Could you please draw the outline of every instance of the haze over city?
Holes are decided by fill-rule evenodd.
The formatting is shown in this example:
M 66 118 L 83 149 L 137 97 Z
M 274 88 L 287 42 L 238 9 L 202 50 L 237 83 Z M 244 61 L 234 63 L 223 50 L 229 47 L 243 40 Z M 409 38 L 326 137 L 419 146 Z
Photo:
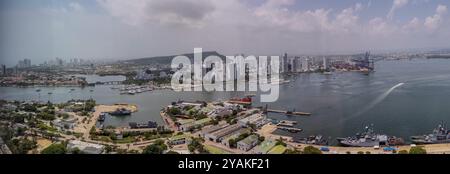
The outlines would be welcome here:
M 313 0 L 258 0 L 254 1 L 244 0 L 166 0 L 162 1 L 150 0 L 99 0 L 95 1 L 77 0 L 45 0 L 39 1 L 5 0 L 0 3 L 0 35 L 2 39 L 0 49 L 1 64 L 12 66 L 20 59 L 29 58 L 36 64 L 55 57 L 68 58 L 103 59 L 125 59 L 187 53 L 192 52 L 194 47 L 201 47 L 205 50 L 217 51 L 225 55 L 234 55 L 239 53 L 252 54 L 280 55 L 284 52 L 301 54 L 359 53 L 365 51 L 375 51 L 426 48 L 443 48 L 447 46 L 450 35 L 450 21 L 448 13 L 449 1 L 439 0 L 384 0 L 380 1 L 368 0 L 345 0 L 339 1 Z

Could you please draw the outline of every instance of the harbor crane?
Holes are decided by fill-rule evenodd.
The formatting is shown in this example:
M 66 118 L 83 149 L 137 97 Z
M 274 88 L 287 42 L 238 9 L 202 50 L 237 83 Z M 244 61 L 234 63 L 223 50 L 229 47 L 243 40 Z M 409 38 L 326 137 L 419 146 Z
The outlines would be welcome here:
M 355 59 L 351 60 L 356 63 L 355 65 L 361 69 L 367 69 L 368 72 L 373 72 L 375 69 L 375 62 L 376 62 L 382 59 L 379 59 L 371 58 L 370 53 L 371 52 L 366 52 L 362 57 Z

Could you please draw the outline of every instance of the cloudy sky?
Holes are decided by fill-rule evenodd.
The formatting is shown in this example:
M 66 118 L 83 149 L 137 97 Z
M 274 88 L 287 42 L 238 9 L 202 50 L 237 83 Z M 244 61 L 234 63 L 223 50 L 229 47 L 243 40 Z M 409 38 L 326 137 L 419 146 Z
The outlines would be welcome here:
M 125 0 L 0 0 L 0 58 L 2 64 L 15 65 L 19 59 L 28 58 L 37 63 L 56 57 L 75 58 L 116 59 L 178 54 L 192 52 L 194 47 L 201 47 L 205 50 L 215 50 L 226 55 L 233 55 L 238 53 L 266 55 L 280 54 L 286 52 L 293 54 L 340 53 L 353 53 L 368 50 L 374 51 L 419 48 L 441 48 L 449 46 L 450 34 L 450 20 L 449 9 L 450 1 L 446 0 Z

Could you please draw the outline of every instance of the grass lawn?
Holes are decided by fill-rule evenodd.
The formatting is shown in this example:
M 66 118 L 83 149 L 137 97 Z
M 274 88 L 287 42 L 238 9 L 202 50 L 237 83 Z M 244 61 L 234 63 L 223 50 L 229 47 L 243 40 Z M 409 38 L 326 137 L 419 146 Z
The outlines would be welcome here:
M 115 140 L 115 143 L 121 144 L 132 143 L 136 140 L 132 137 L 127 137 L 125 138 L 124 138 L 120 140 Z
M 279 145 L 274 147 L 267 153 L 270 154 L 282 154 L 286 151 L 286 147 L 282 146 L 283 145 Z
M 204 145 L 204 148 L 212 154 L 230 154 L 230 152 L 226 151 L 216 147 L 208 145 Z
M 111 138 L 107 136 L 96 136 L 95 138 L 91 138 L 94 140 L 108 142 L 112 142 Z

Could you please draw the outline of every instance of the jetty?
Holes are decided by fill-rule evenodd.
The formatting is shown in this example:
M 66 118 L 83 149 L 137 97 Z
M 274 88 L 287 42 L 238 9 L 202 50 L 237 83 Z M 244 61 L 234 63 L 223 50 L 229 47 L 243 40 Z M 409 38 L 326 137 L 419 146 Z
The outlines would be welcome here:
M 270 109 L 265 110 L 268 112 L 277 113 L 282 113 L 287 115 L 302 116 L 309 116 L 313 115 L 311 113 L 303 112 L 288 111 L 278 110 Z
M 282 120 L 277 124 L 277 126 L 290 127 L 295 127 L 293 126 L 297 124 L 297 123 L 296 121 Z
M 281 126 L 277 126 L 277 130 L 278 129 L 286 131 L 293 133 L 297 133 L 302 131 L 302 129 L 298 128 L 289 127 Z

